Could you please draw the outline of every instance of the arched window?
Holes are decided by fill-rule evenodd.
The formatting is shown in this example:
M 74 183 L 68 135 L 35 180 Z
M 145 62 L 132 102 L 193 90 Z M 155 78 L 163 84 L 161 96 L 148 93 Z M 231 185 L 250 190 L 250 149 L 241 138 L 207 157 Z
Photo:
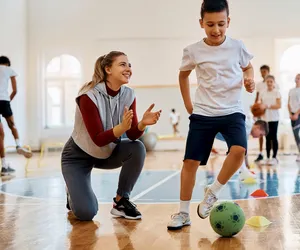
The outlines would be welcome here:
M 61 127 L 65 127 L 72 126 L 74 121 L 75 107 L 75 99 L 79 90 L 81 82 L 81 66 L 79 61 L 75 57 L 68 55 L 62 55 L 52 59 L 48 64 L 46 70 L 46 80 L 45 78 L 46 86 L 46 101 L 45 106 L 46 110 L 46 128 Z
M 283 54 L 280 61 L 280 88 L 282 96 L 282 107 L 281 112 L 282 116 L 286 121 L 289 120 L 289 115 L 287 107 L 288 101 L 288 94 L 290 89 L 294 87 L 295 87 L 295 77 L 299 72 L 300 74 L 300 45 L 294 45 L 287 49 Z

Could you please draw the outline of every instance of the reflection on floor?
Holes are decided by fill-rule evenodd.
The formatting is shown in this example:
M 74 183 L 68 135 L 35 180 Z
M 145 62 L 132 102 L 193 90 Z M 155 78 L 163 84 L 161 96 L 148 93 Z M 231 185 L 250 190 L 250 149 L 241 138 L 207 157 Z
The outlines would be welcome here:
M 55 154 L 46 156 L 41 167 L 37 167 L 37 158 L 33 158 L 29 165 L 30 172 L 24 172 L 25 160 L 16 155 L 9 155 L 12 165 L 17 168 L 16 176 L 2 178 L 0 201 L 0 249 L 134 249 L 257 249 L 299 249 L 300 243 L 300 194 L 300 166 L 295 162 L 296 156 L 279 156 L 280 162 L 278 166 L 257 166 L 254 170 L 258 175 L 258 184 L 247 185 L 240 182 L 237 174 L 233 176 L 221 195 L 220 199 L 234 199 L 243 209 L 247 218 L 256 215 L 263 215 L 273 223 L 266 228 L 253 228 L 246 225 L 240 234 L 231 239 L 219 238 L 210 227 L 209 220 L 200 220 L 196 213 L 197 202 L 203 198 L 203 187 L 215 179 L 225 156 L 211 158 L 207 166 L 199 168 L 191 211 L 192 226 L 186 228 L 180 232 L 167 232 L 166 226 L 171 214 L 178 210 L 180 172 L 183 152 L 156 152 L 148 154 L 146 159 L 145 168 L 132 194 L 132 198 L 138 206 L 143 215 L 142 221 L 130 221 L 112 218 L 109 212 L 111 207 L 111 200 L 116 190 L 118 179 L 118 171 L 110 171 L 94 170 L 92 177 L 93 188 L 99 200 L 99 211 L 93 222 L 80 222 L 65 210 L 65 201 L 64 184 L 60 171 L 60 163 L 59 154 Z M 259 188 L 264 189 L 270 196 L 266 199 L 255 199 L 250 196 L 251 192 Z

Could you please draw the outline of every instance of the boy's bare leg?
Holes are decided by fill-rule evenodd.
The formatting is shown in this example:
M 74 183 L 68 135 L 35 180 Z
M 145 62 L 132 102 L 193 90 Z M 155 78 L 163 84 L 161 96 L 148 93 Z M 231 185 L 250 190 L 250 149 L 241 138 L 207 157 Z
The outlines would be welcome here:
M 189 215 L 189 209 L 193 191 L 196 179 L 196 173 L 200 163 L 199 161 L 191 160 L 185 160 L 181 172 L 181 177 L 180 200 L 180 205 L 179 212 L 173 215 L 172 214 L 172 219 L 168 224 L 168 229 L 171 230 L 176 230 L 180 229 L 185 226 L 189 226 L 191 223 Z
M 211 210 L 214 204 L 217 200 L 219 194 L 223 187 L 241 166 L 244 160 L 246 149 L 240 146 L 232 146 L 229 153 L 224 162 L 220 172 L 216 180 L 210 187 L 205 189 L 205 196 L 203 201 L 198 205 L 198 209 L 197 211 L 200 218 L 204 219 L 208 217 Z
M 199 161 L 189 160 L 185 160 L 183 166 L 181 173 L 181 180 L 180 199 L 182 201 L 190 201 L 192 196 L 193 190 L 195 184 L 196 178 L 196 173 L 200 164 L 200 162 Z
M 19 134 L 17 129 L 15 125 L 14 118 L 15 117 L 11 116 L 6 118 L 7 123 L 12 133 L 16 143 L 16 147 L 18 154 L 21 154 L 27 158 L 31 158 L 32 157 L 32 153 L 26 149 L 20 146 L 19 138 Z

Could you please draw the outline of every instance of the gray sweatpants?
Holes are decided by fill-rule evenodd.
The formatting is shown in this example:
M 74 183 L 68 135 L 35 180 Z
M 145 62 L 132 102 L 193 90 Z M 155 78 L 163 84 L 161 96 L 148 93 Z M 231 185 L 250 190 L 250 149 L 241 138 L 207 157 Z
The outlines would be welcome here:
M 97 159 L 87 154 L 76 145 L 72 138 L 70 138 L 63 149 L 62 156 L 62 173 L 68 189 L 70 206 L 75 216 L 81 220 L 92 220 L 98 210 L 98 202 L 91 185 L 91 171 L 94 167 L 101 169 L 113 169 L 122 167 L 119 178 L 117 194 L 123 197 L 128 198 L 142 170 L 144 163 L 146 152 L 144 145 L 139 140 L 133 141 L 126 139 L 122 139 L 115 149 L 110 157 L 106 159 Z

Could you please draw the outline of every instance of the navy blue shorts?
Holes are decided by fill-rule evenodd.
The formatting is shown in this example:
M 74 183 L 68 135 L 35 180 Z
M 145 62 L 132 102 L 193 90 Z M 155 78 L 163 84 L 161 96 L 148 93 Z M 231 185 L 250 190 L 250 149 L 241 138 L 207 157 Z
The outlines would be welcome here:
M 199 161 L 202 163 L 199 165 L 206 165 L 217 133 L 220 132 L 224 138 L 226 142 L 228 147 L 228 151 L 230 151 L 231 146 L 241 146 L 247 150 L 247 140 L 245 124 L 245 115 L 241 113 L 235 113 L 230 115 L 215 117 L 210 117 L 199 115 L 193 114 L 189 117 L 190 121 L 189 130 L 186 145 L 186 149 L 184 159 L 185 161 L 187 159 Z
M 0 115 L 1 115 L 5 118 L 7 118 L 13 115 L 13 113 L 10 105 L 10 101 L 8 101 L 0 100 Z M 1 118 L 0 121 L 1 123 Z

